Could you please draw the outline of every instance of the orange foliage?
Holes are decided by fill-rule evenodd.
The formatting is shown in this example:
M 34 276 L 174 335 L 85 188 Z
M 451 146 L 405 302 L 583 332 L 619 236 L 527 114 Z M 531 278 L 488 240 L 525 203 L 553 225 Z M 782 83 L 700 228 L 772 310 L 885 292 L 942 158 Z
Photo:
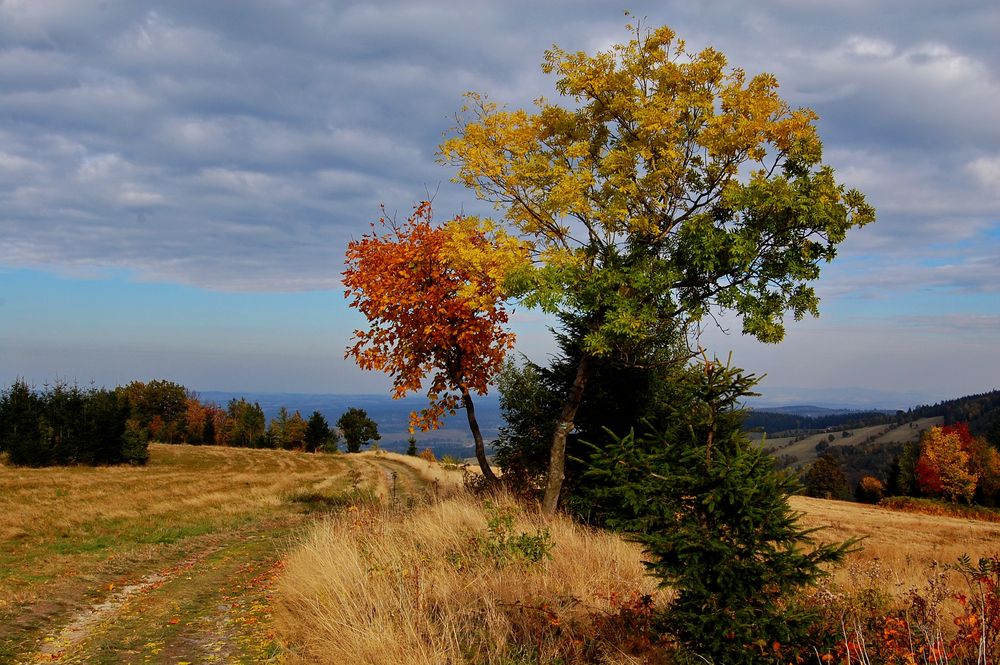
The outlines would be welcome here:
M 381 236 L 373 223 L 371 233 L 349 243 L 343 280 L 350 303 L 367 317 L 371 328 L 354 332 L 355 343 L 344 356 L 353 357 L 362 369 L 384 371 L 393 376 L 394 398 L 422 389 L 423 381 L 429 377 L 427 392 L 429 408 L 411 415 L 411 426 L 425 430 L 437 428 L 443 415 L 452 414 L 463 403 L 462 392 L 486 393 L 489 381 L 499 371 L 506 351 L 514 346 L 514 334 L 504 329 L 508 321 L 503 280 L 510 266 L 515 265 L 522 247 L 475 218 L 457 217 L 443 225 L 433 226 L 430 202 L 422 202 L 402 225 L 382 217 L 377 224 L 386 231 Z
M 971 503 L 979 476 L 970 472 L 969 463 L 970 457 L 968 448 L 972 438 L 966 427 L 951 426 L 953 427 L 934 427 L 925 434 L 922 440 L 920 457 L 915 471 L 919 487 L 925 494 L 945 497 L 952 501 L 962 498 Z

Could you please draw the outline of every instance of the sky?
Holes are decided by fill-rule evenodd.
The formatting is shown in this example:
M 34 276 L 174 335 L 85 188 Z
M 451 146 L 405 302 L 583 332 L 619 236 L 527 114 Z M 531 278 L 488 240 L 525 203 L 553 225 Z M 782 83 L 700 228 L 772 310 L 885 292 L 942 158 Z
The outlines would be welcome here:
M 625 8 L 648 25 L 670 25 L 694 51 L 712 45 L 749 73 L 772 72 L 789 104 L 817 110 L 825 158 L 845 185 L 862 190 L 877 210 L 878 222 L 852 233 L 815 285 L 822 300 L 820 318 L 790 323 L 785 341 L 772 347 L 740 337 L 739 325 L 724 317 L 702 337 L 707 348 L 766 378 L 760 388 L 774 402 L 826 401 L 897 407 L 1000 388 L 1000 4 L 990 1 L 885 0 L 633 1 L 625 7 L 598 1 L 431 2 L 418 0 L 356 3 L 313 0 L 46 0 L 0 0 L 0 385 L 21 377 L 37 385 L 57 379 L 106 385 L 164 377 L 200 391 L 375 393 L 388 389 L 386 376 L 361 372 L 342 357 L 352 331 L 365 323 L 347 307 L 339 282 L 346 243 L 367 231 L 381 204 L 405 217 L 413 203 L 433 192 L 438 216 L 487 210 L 434 155 L 469 90 L 512 107 L 530 107 L 537 97 L 557 98 L 553 81 L 539 66 L 547 47 L 594 52 L 627 39 Z M 554 348 L 544 316 L 519 309 L 513 314 L 519 352 L 542 364 Z

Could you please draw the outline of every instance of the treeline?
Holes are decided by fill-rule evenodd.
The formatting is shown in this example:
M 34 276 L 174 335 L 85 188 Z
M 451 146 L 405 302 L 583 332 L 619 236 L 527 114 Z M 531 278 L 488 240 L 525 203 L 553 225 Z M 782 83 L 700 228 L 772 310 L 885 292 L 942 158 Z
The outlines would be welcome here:
M 128 403 L 120 391 L 94 388 L 84 389 L 59 383 L 42 391 L 33 390 L 24 381 L 17 381 L 0 395 L 0 453 L 6 453 L 9 461 L 15 465 L 38 466 L 80 464 L 98 465 L 127 463 L 144 464 L 148 458 L 148 433 L 132 418 Z
M 0 453 L 6 453 L 9 462 L 16 465 L 38 466 L 80 464 L 145 463 L 148 458 L 148 441 L 178 443 L 335 452 L 342 437 L 348 452 L 357 452 L 365 445 L 380 438 L 376 424 L 363 409 L 348 408 L 333 428 L 318 410 L 307 419 L 283 407 L 269 424 L 259 403 L 240 398 L 230 400 L 225 409 L 212 402 L 203 403 L 196 394 L 180 384 L 165 380 L 137 381 L 113 389 L 95 388 L 84 389 L 61 383 L 38 391 L 19 380 L 0 394 Z
M 974 436 L 982 436 L 995 446 L 1000 447 L 1000 389 L 985 393 L 977 394 L 940 402 L 934 405 L 924 405 L 907 412 L 909 419 L 933 417 L 943 417 L 946 426 L 962 422 L 967 423 L 970 431 Z
M 748 410 L 745 417 L 743 426 L 746 431 L 762 431 L 772 436 L 779 433 L 796 434 L 819 430 L 834 429 L 851 429 L 895 423 L 902 416 L 879 411 L 865 411 L 842 413 L 820 416 L 807 416 L 775 412 Z

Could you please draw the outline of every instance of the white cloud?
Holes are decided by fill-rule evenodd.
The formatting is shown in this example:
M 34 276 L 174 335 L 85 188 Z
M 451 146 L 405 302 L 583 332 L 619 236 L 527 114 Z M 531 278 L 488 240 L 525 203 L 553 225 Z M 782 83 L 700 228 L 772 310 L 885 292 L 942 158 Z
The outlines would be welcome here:
M 852 36 L 844 43 L 844 51 L 850 54 L 865 57 L 870 57 L 882 59 L 891 57 L 895 54 L 896 50 L 893 44 L 883 39 L 860 36 Z
M 967 171 L 985 188 L 991 189 L 995 195 L 1000 195 L 1000 155 L 988 157 L 980 157 L 967 164 Z

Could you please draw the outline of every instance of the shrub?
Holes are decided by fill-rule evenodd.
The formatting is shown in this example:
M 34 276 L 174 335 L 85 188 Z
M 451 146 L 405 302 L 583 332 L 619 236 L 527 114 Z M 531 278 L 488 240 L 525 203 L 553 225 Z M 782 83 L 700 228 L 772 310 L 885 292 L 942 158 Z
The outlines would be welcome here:
M 487 518 L 487 531 L 478 537 L 480 549 L 485 557 L 499 565 L 518 560 L 536 564 L 544 559 L 552 559 L 551 552 L 554 545 L 548 529 L 540 527 L 536 528 L 533 534 L 525 532 L 515 533 L 514 525 L 517 514 L 511 505 L 502 505 L 486 502 L 483 507 Z
M 858 483 L 855 492 L 855 497 L 859 502 L 875 504 L 884 498 L 885 494 L 885 486 L 882 481 L 870 475 L 866 475 L 861 478 Z

